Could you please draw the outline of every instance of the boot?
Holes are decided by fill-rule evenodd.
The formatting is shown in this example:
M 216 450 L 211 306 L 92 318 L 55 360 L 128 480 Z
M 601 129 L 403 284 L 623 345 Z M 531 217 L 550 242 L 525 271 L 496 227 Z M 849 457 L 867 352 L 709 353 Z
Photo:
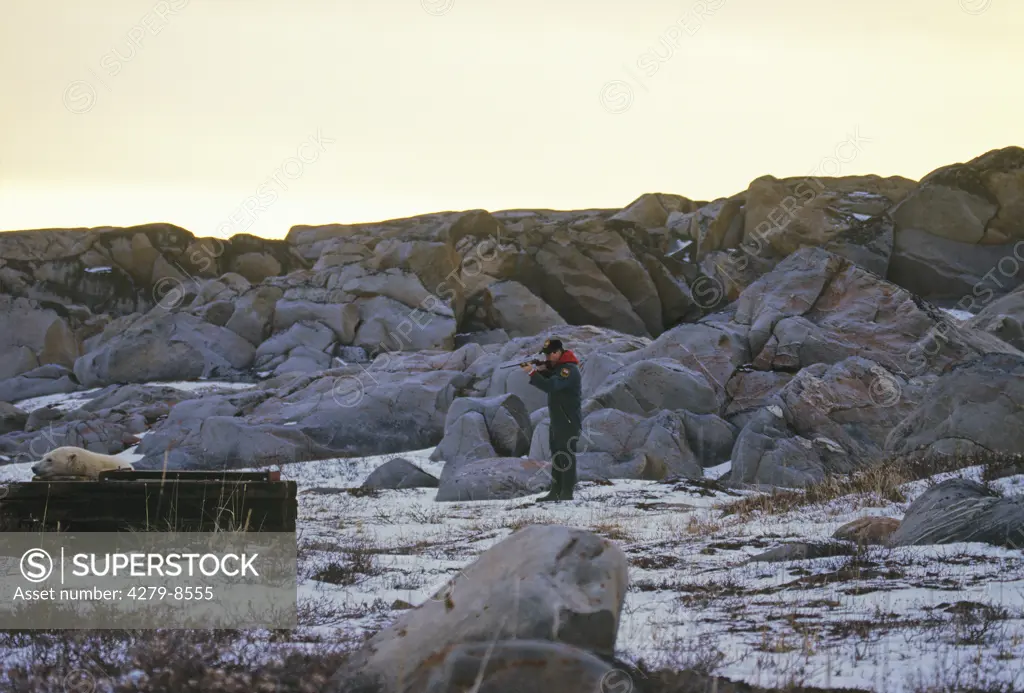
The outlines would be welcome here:
M 537 503 L 548 502 L 552 502 L 560 500 L 561 494 L 561 479 L 562 473 L 558 470 L 552 467 L 551 471 L 552 479 L 552 483 L 549 491 L 547 495 L 536 500 Z

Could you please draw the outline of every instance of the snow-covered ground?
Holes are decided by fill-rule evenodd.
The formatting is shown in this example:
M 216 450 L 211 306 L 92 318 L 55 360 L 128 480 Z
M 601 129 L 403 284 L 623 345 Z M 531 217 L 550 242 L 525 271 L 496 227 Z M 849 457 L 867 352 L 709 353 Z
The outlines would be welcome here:
M 29 413 L 37 409 L 49 406 L 53 406 L 62 411 L 71 411 L 83 405 L 97 395 L 103 388 L 94 388 L 67 394 L 61 394 L 49 395 L 22 400 L 14 403 L 17 408 Z M 201 395 L 216 391 L 252 389 L 256 385 L 249 383 L 241 383 L 199 380 L 192 381 L 154 382 L 146 384 L 155 387 L 169 387 L 192 394 Z
M 890 693 L 946 687 L 956 682 L 997 690 L 1024 684 L 1024 553 L 977 544 L 901 549 L 872 548 L 862 555 L 780 563 L 746 563 L 747 558 L 788 541 L 824 541 L 842 524 L 867 514 L 900 518 L 910 503 L 931 481 L 906 485 L 904 503 L 854 495 L 771 515 L 724 513 L 723 507 L 744 495 L 711 484 L 616 481 L 608 485 L 582 483 L 572 503 L 534 505 L 531 498 L 488 502 L 436 503 L 433 489 L 353 493 L 370 472 L 392 456 L 327 460 L 284 466 L 281 476 L 299 482 L 300 607 L 304 624 L 293 634 L 296 642 L 353 640 L 389 624 L 403 609 L 429 599 L 475 557 L 524 525 L 554 523 L 589 529 L 619 543 L 630 560 L 630 585 L 620 624 L 618 645 L 622 658 L 654 665 L 696 666 L 755 684 L 869 688 Z M 29 480 L 29 465 L 0 466 L 0 482 Z M 425 450 L 400 454 L 437 476 L 441 470 Z M 1024 494 L 1024 475 L 991 482 L 1006 494 Z M 981 470 L 973 467 L 955 474 L 979 479 Z M 707 475 L 714 478 L 729 471 L 727 463 Z M 128 460 L 138 459 L 130 449 L 121 455 Z
M 283 477 L 297 480 L 300 490 L 300 544 L 307 572 L 299 598 L 338 605 L 338 622 L 314 630 L 328 638 L 359 637 L 391 622 L 403 603 L 415 605 L 429 598 L 473 558 L 525 524 L 555 523 L 590 529 L 620 543 L 630 559 L 630 586 L 619 631 L 619 648 L 626 659 L 685 666 L 716 666 L 716 673 L 764 685 L 800 684 L 907 692 L 953 681 L 1024 684 L 1024 554 L 977 544 L 901 549 L 871 549 L 863 555 L 783 563 L 746 563 L 747 558 L 789 540 L 827 540 L 838 526 L 867 514 L 899 518 L 929 481 L 906 486 L 907 501 L 896 504 L 863 497 L 848 497 L 778 515 L 741 517 L 721 510 L 741 495 L 695 483 L 617 481 L 610 485 L 582 484 L 575 502 L 536 506 L 531 499 L 436 504 L 433 490 L 388 491 L 361 497 L 339 489 L 356 487 L 385 457 L 305 463 L 283 468 Z M 307 576 L 332 563 L 351 569 L 343 585 L 324 584 Z M 402 455 L 436 475 L 440 469 L 427 450 Z M 1007 494 L 1024 494 L 1024 476 L 993 482 Z M 957 473 L 979 479 L 980 467 Z

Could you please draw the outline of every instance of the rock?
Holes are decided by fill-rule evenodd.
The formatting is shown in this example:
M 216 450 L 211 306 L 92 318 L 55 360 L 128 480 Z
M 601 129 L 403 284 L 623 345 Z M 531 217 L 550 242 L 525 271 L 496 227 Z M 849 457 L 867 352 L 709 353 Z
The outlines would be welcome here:
M 190 437 L 197 436 L 202 423 L 208 418 L 219 416 L 233 417 L 241 413 L 241 407 L 236 397 L 220 395 L 210 395 L 203 397 L 183 400 L 173 404 L 165 420 L 158 425 L 145 437 L 137 450 L 138 453 L 150 458 L 154 464 L 158 457 L 161 466 L 164 452 L 172 448 L 177 448 L 186 443 Z
M 735 198 L 720 198 L 679 219 L 678 223 L 680 230 L 685 229 L 686 235 L 694 244 L 694 259 L 699 262 L 705 258 L 709 252 L 736 247 L 742 239 L 744 228 L 743 199 Z
M 900 204 L 890 211 L 900 233 L 906 230 L 920 231 L 941 238 L 966 244 L 978 244 L 984 236 L 987 224 L 995 216 L 997 206 L 985 198 L 962 189 L 949 187 L 939 184 L 929 184 L 923 181 L 921 186 Z
M 387 297 L 411 309 L 419 308 L 447 317 L 454 317 L 452 310 L 427 290 L 415 274 L 396 269 L 384 271 L 351 278 L 344 282 L 341 287 L 344 292 L 358 298 Z
M 489 459 L 498 456 L 492 444 L 485 416 L 479 412 L 472 411 L 465 413 L 450 423 L 446 423 L 444 436 L 431 455 L 431 461 L 446 461 L 446 468 L 453 469 L 468 461 Z
M 438 479 L 429 474 L 406 459 L 398 457 L 387 461 L 372 472 L 362 484 L 362 488 L 373 489 L 437 488 L 439 484 Z
M 965 479 L 950 479 L 939 483 L 924 492 L 910 505 L 900 526 L 891 536 L 890 545 L 897 546 L 944 544 L 966 542 L 981 542 L 1013 549 L 1024 548 L 1024 496 L 1002 497 L 977 482 Z
M 995 336 L 1019 350 L 1024 350 L 1024 285 L 987 305 L 966 322 L 965 326 L 969 328 L 982 331 Z M 975 304 L 973 295 L 965 297 L 973 308 Z M 966 303 L 962 299 L 961 304 Z
M 550 463 L 534 459 L 512 458 L 462 459 L 454 464 L 446 464 L 440 477 L 438 493 L 435 500 L 439 502 L 451 502 L 513 499 L 540 493 L 547 490 L 551 484 Z
M 959 365 L 935 382 L 905 419 L 892 428 L 885 442 L 885 449 L 898 455 L 925 448 L 931 449 L 975 445 L 990 451 L 1018 452 L 1024 447 L 1024 357 L 1005 354 L 988 354 L 975 360 Z
M 166 313 L 158 309 L 153 313 L 139 319 L 120 334 L 103 340 L 75 362 L 75 375 L 85 387 L 116 383 L 139 383 L 157 381 L 193 380 L 198 378 L 223 376 L 251 366 L 255 350 L 251 344 L 230 330 L 205 323 L 188 313 Z
M 1016 244 L 982 245 L 955 241 L 933 235 L 925 231 L 911 228 L 902 231 L 895 236 L 894 251 L 888 275 L 890 280 L 918 295 L 930 300 L 945 299 L 960 300 L 959 306 L 968 311 L 976 304 L 984 305 L 984 300 L 974 301 L 984 295 L 990 300 L 993 294 L 1006 292 L 1020 285 L 1024 276 L 1020 271 L 1024 254 Z
M 684 278 L 673 273 L 665 263 L 669 258 L 660 259 L 652 254 L 642 254 L 641 260 L 655 287 L 661 306 L 661 326 L 658 331 L 658 335 L 662 332 L 664 327 L 674 326 L 681 322 L 696 320 L 701 316 L 701 309 L 695 301 L 689 286 Z
M 354 345 L 364 347 L 372 354 L 396 350 L 452 349 L 457 324 L 453 318 L 417 309 L 412 309 L 384 295 L 358 301 L 360 323 L 353 341 Z
M 278 300 L 275 306 L 273 330 L 275 334 L 287 330 L 298 322 L 319 322 L 330 328 L 334 333 L 339 343 L 349 344 L 353 342 L 359 321 L 359 307 L 353 303 L 341 304 L 319 304 L 308 301 Z
M 472 690 L 478 693 L 520 693 L 526 690 L 550 690 L 562 693 L 594 693 L 609 685 L 618 670 L 607 662 L 585 651 L 563 643 L 525 640 L 506 640 L 494 644 L 474 643 L 453 646 L 446 654 L 439 668 L 433 672 L 423 691 L 427 693 L 448 693 L 459 690 Z
M 510 337 L 522 337 L 545 333 L 567 322 L 552 308 L 522 285 L 514 281 L 501 281 L 489 285 L 482 293 L 482 303 L 486 324 L 492 329 L 502 330 Z
M 270 334 L 274 318 L 275 305 L 277 301 L 283 294 L 280 288 L 269 286 L 261 286 L 243 296 L 236 302 L 232 316 L 224 326 L 245 339 L 254 346 L 259 346 Z
M 325 367 L 329 367 L 330 351 L 334 343 L 335 333 L 326 326 L 317 322 L 300 322 L 294 324 L 285 331 L 277 334 L 259 345 L 254 354 L 253 367 L 260 370 L 276 368 L 287 359 L 288 355 L 299 349 L 318 352 L 324 356 Z
M 642 320 L 647 332 L 655 336 L 660 335 L 664 328 L 662 316 L 662 304 L 656 287 L 644 265 L 620 234 L 613 231 L 606 230 L 601 232 L 580 234 L 575 245 L 589 258 L 595 263 L 621 294 L 625 296 L 636 315 Z
M 458 348 L 466 344 L 473 343 L 484 346 L 506 344 L 510 338 L 507 332 L 501 329 L 480 332 L 462 333 L 455 335 L 455 347 Z
M 836 530 L 832 535 L 834 539 L 852 542 L 860 546 L 873 545 L 886 545 L 890 537 L 900 526 L 900 521 L 893 518 L 883 517 L 863 517 L 845 524 Z
M 78 391 L 82 389 L 72 373 L 67 368 L 54 364 L 42 366 L 9 379 L 0 381 L 0 402 L 16 402 L 32 398 L 58 394 L 66 394 Z
M 601 409 L 585 418 L 579 440 L 576 445 L 577 453 L 608 453 L 619 463 L 629 462 L 621 467 L 621 471 L 629 470 L 644 477 L 655 476 L 655 470 L 664 470 L 664 476 L 668 475 L 692 478 L 703 478 L 703 470 L 688 445 L 684 419 L 680 413 L 662 410 L 650 418 L 646 418 L 612 409 Z M 537 442 L 538 432 L 535 436 L 535 447 Z M 631 476 L 623 478 L 641 478 Z
M 437 446 L 443 436 L 445 415 L 455 397 L 456 390 L 467 378 L 459 371 L 434 371 L 423 373 L 389 373 L 357 367 L 342 375 L 317 378 L 304 387 L 269 399 L 253 409 L 252 416 L 285 424 L 292 422 L 315 443 L 332 450 L 332 457 L 388 454 Z
M 901 219 L 901 226 L 925 230 L 933 235 L 958 240 L 995 244 L 1024 237 L 1024 227 L 1019 216 L 1024 207 L 1024 151 L 1021 147 L 1013 146 L 988 152 L 966 163 L 958 163 L 942 167 L 924 177 L 916 191 L 893 214 Z
M 0 294 L 0 353 L 6 356 L 4 365 L 0 369 L 0 378 L 11 378 L 33 369 L 40 365 L 54 364 L 71 367 L 79 353 L 79 346 L 66 320 L 53 309 L 47 308 L 37 301 Z
M 284 464 L 331 457 L 330 451 L 312 443 L 308 436 L 299 428 L 275 424 L 265 424 L 249 422 L 239 417 L 227 416 L 213 416 L 205 419 L 199 428 L 198 445 L 205 468 L 212 469 L 232 469 Z
M 439 295 L 446 290 L 453 294 L 456 311 L 456 315 L 460 315 L 461 283 L 454 278 L 460 274 L 461 259 L 454 249 L 455 240 L 447 242 L 387 238 L 374 245 L 372 259 L 366 264 L 368 268 L 383 270 L 397 268 L 409 270 L 417 276 L 424 287 L 434 295 Z M 500 223 L 485 212 L 477 220 L 478 227 L 469 231 L 457 222 L 452 227 L 456 235 L 467 233 L 474 236 L 483 232 L 485 238 L 492 234 L 500 237 Z
M 719 404 L 714 387 L 702 373 L 694 371 L 671 359 L 653 359 L 635 363 L 610 376 L 592 396 L 603 408 L 611 408 L 634 414 L 645 415 L 664 409 L 675 410 L 687 410 L 697 414 L 718 413 Z
M 744 242 L 760 251 L 766 247 L 776 256 L 783 258 L 805 246 L 825 246 L 844 235 L 851 236 L 869 219 L 880 215 L 895 203 L 903 200 L 917 187 L 913 181 L 901 177 L 851 176 L 836 178 L 805 177 L 781 179 L 765 176 L 754 180 L 746 191 L 744 209 Z M 891 246 L 879 248 L 877 267 L 885 271 Z
M 535 282 L 528 281 L 525 277 L 520 281 L 540 296 L 562 316 L 571 316 L 574 323 L 605 326 L 627 334 L 645 336 L 649 334 L 645 323 L 635 311 L 629 300 L 603 272 L 597 264 L 574 246 L 547 241 L 537 252 L 534 259 L 538 268 Z
M 430 459 L 456 463 L 464 459 L 483 459 L 487 457 L 518 457 L 528 453 L 533 431 L 529 413 L 521 399 L 512 394 L 489 398 L 477 398 L 463 397 L 455 400 L 446 415 L 445 437 Z M 477 414 L 464 424 L 458 421 L 469 414 Z
M 822 543 L 805 542 L 787 544 L 771 549 L 748 559 L 747 563 L 764 562 L 785 562 L 803 560 L 810 560 L 840 556 L 853 555 L 853 550 L 850 546 L 839 543 Z
M 969 162 L 945 166 L 925 176 L 917 189 L 890 213 L 896 223 L 896 245 L 890 279 L 927 298 L 979 296 L 980 284 L 992 296 L 988 279 L 995 275 L 993 282 L 1002 292 L 1018 286 L 1024 277 L 1021 273 L 1016 241 L 1024 238 L 1024 225 L 1021 221 L 1021 212 L 1024 207 L 1024 149 L 1016 146 L 989 152 Z
M 5 435 L 8 433 L 24 431 L 29 415 L 25 412 L 4 401 L 0 401 L 0 435 Z
M 749 327 L 748 342 L 754 369 L 792 371 L 818 363 L 835 363 L 852 356 L 862 356 L 904 377 L 940 372 L 955 363 L 962 362 L 991 351 L 1013 353 L 1015 349 L 988 335 L 950 322 L 944 314 L 901 289 L 841 258 L 818 248 L 806 248 L 796 252 L 744 291 L 736 304 L 734 322 Z
M 43 429 L 54 421 L 58 421 L 64 418 L 65 414 L 61 409 L 53 405 L 49 405 L 35 409 L 28 415 L 28 419 L 24 423 L 23 429 L 27 432 L 34 432 Z
M 445 662 L 453 646 L 506 641 L 542 640 L 562 643 L 600 654 L 612 654 L 628 578 L 626 557 L 616 545 L 589 532 L 555 525 L 526 527 L 497 544 L 460 572 L 452 583 L 416 609 L 403 613 L 394 624 L 373 636 L 351 657 L 333 679 L 331 691 L 352 691 L 377 683 L 387 692 L 423 690 L 422 686 L 436 672 L 445 672 Z M 505 661 L 515 662 L 514 649 Z M 448 663 L 456 670 L 457 659 Z
M 673 212 L 690 212 L 696 207 L 695 203 L 681 196 L 661 193 L 647 193 L 642 195 L 609 219 L 609 226 L 616 228 L 635 226 L 646 229 L 658 228 L 666 226 L 669 215 Z
M 833 365 L 817 364 L 803 369 L 778 392 L 777 404 L 783 413 L 785 429 L 800 440 L 811 441 L 827 473 L 849 473 L 882 461 L 887 455 L 885 448 L 887 438 L 893 429 L 907 418 L 922 399 L 927 388 L 927 381 L 918 378 L 906 380 L 865 359 L 853 357 Z M 757 463 L 734 456 L 734 469 L 748 470 Z M 770 477 L 760 475 L 747 482 L 774 483 Z
M 130 433 L 126 427 L 126 416 L 117 421 L 95 418 L 87 420 L 63 421 L 44 426 L 41 430 L 21 433 L 13 433 L 0 437 L 0 454 L 9 457 L 11 462 L 19 462 L 37 461 L 49 451 L 59 447 L 68 446 L 80 447 L 95 452 L 112 455 L 120 453 L 127 448 L 126 441 L 131 439 Z
M 2 363 L 0 363 L 0 381 L 6 380 L 31 370 L 35 369 L 39 365 L 35 352 L 27 346 L 23 346 L 10 347 L 8 351 L 4 352 L 4 358 Z
M 700 415 L 685 411 L 676 412 L 682 416 L 686 433 L 686 441 L 689 448 L 696 457 L 699 465 L 704 468 L 717 466 L 731 459 L 732 451 L 738 431 L 736 427 L 714 414 Z
M 268 277 L 276 276 L 282 273 L 281 263 L 271 254 L 262 252 L 248 252 L 236 256 L 231 263 L 231 271 L 244 277 L 253 284 L 258 284 Z
M 821 451 L 822 446 L 794 433 L 787 425 L 779 405 L 770 405 L 754 415 L 738 435 L 732 454 L 731 481 L 740 484 L 765 485 L 790 488 L 807 486 L 825 479 L 826 470 Z
M 748 326 L 731 323 L 716 323 L 705 320 L 696 324 L 684 324 L 666 332 L 643 348 L 622 355 L 622 360 L 628 364 L 659 359 L 671 359 L 693 372 L 701 374 L 714 389 L 724 398 L 726 384 L 739 367 L 751 361 L 747 336 Z

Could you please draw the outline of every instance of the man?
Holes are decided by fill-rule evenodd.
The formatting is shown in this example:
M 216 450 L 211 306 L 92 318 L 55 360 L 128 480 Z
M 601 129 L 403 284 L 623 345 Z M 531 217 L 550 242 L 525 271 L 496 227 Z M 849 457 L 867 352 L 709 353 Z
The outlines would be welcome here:
M 537 367 L 525 363 L 522 368 L 530 375 L 530 384 L 547 393 L 550 420 L 549 441 L 552 457 L 552 483 L 549 493 L 537 502 L 572 500 L 577 477 L 575 452 L 582 426 L 581 403 L 581 377 L 578 360 L 572 351 L 565 351 L 559 339 L 548 339 L 544 344 L 541 352 L 546 358 L 546 363 Z

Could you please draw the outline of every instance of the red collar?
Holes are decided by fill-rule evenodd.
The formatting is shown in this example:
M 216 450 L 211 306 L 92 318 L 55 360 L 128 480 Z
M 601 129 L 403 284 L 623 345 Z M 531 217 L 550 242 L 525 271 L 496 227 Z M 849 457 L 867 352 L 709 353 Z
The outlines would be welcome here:
M 566 350 L 568 351 L 564 351 L 557 364 L 557 365 L 572 364 L 580 364 L 574 352 Z

